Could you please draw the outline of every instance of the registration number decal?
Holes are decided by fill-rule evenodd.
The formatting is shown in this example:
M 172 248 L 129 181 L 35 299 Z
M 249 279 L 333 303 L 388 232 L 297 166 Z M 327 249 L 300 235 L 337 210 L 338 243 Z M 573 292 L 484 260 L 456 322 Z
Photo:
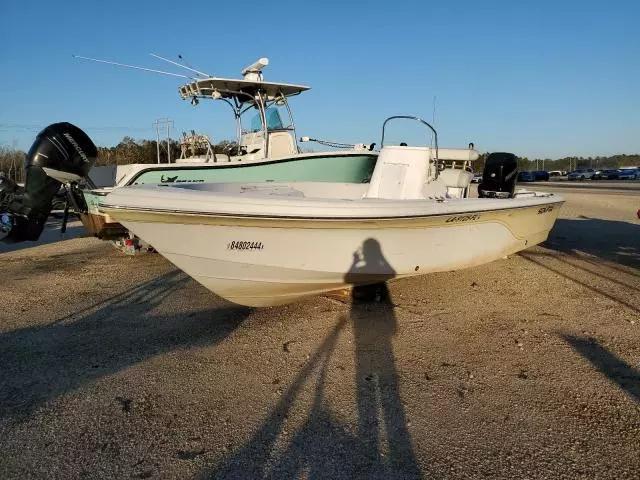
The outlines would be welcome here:
M 227 250 L 263 250 L 263 243 L 256 241 L 232 241 L 227 244 Z

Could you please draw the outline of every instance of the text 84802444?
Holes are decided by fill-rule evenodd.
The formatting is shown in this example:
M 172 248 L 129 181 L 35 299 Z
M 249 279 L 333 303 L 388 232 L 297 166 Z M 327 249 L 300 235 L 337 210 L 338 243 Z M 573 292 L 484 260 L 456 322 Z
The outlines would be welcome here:
M 263 243 L 256 241 L 232 241 L 227 244 L 227 250 L 263 250 Z

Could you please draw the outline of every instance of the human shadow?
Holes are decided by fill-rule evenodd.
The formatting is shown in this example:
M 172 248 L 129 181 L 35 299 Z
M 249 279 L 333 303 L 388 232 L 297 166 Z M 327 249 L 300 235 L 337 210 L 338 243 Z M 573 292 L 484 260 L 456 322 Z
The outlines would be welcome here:
M 614 382 L 633 400 L 640 403 L 640 372 L 599 344 L 597 340 L 590 338 L 578 337 L 573 335 L 563 334 L 562 338 L 575 350 L 586 359 L 590 361 L 598 370 Z
M 303 476 L 309 479 L 357 478 L 378 479 L 400 478 L 405 479 L 421 478 L 407 426 L 406 417 L 399 393 L 398 376 L 393 355 L 391 339 L 396 330 L 396 320 L 390 296 L 385 283 L 361 286 L 391 278 L 396 274 L 382 255 L 379 242 L 369 238 L 354 255 L 354 260 L 345 278 L 346 283 L 354 284 L 350 314 L 341 318 L 327 337 L 299 372 L 267 419 L 249 441 L 216 467 L 202 472 L 202 477 L 219 479 L 234 478 L 297 478 Z M 358 425 L 356 433 L 336 417 L 324 400 L 330 360 L 340 334 L 350 320 L 352 324 L 355 338 Z M 317 374 L 312 406 L 301 426 L 297 428 L 284 448 L 276 449 L 289 415 L 308 380 L 315 373 Z
M 548 239 L 543 245 L 548 248 L 572 255 L 579 251 L 606 260 L 640 270 L 640 225 L 628 222 L 598 219 L 584 217 L 576 219 L 557 219 L 550 233 Z
M 350 315 L 354 332 L 356 356 L 356 376 L 358 411 L 358 435 L 364 443 L 367 457 L 375 459 L 385 467 L 386 473 L 403 478 L 420 478 L 420 471 L 413 450 L 412 442 L 407 426 L 407 420 L 399 390 L 399 376 L 396 368 L 392 342 L 397 330 L 397 320 L 392 299 L 386 281 L 395 277 L 396 273 L 383 255 L 378 241 L 370 238 L 363 243 L 362 252 L 355 252 L 352 266 L 345 278 L 345 282 L 353 285 Z M 386 453 L 381 449 L 385 443 L 388 449 Z M 387 438 L 381 437 L 384 431 Z
M 28 327 L 0 334 L 0 418 L 17 423 L 27 418 L 33 411 L 47 402 L 97 379 L 114 373 L 141 362 L 155 355 L 190 346 L 214 345 L 233 331 L 252 311 L 248 308 L 230 306 L 190 312 L 185 315 L 160 315 L 153 312 L 172 290 L 182 288 L 188 281 L 188 276 L 175 270 L 144 284 L 43 326 Z

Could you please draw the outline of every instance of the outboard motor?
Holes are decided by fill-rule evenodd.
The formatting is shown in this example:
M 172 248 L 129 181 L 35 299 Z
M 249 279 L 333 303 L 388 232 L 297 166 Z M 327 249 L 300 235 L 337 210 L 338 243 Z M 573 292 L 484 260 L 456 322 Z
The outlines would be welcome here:
M 518 165 L 516 156 L 511 153 L 499 152 L 489 154 L 486 160 L 481 183 L 478 188 L 478 193 L 480 198 L 512 198 L 514 194 L 518 170 Z
M 78 202 L 83 202 L 83 197 L 79 194 L 77 183 L 87 176 L 97 157 L 97 148 L 84 131 L 69 123 L 64 122 L 50 125 L 41 131 L 26 156 L 25 163 L 26 178 L 25 186 L 21 187 L 6 177 L 0 179 L 0 232 L 7 233 L 6 240 L 17 242 L 27 240 L 37 240 L 44 229 L 45 223 L 52 209 L 52 203 L 62 184 L 66 185 L 68 199 L 78 209 Z

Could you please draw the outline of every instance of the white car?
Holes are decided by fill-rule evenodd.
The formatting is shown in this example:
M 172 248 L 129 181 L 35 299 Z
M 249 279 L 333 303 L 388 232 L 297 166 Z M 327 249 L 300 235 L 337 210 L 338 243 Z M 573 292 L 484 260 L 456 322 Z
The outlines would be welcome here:
M 481 183 L 483 175 L 482 173 L 476 173 L 472 178 L 471 183 Z
M 593 179 L 594 175 L 596 174 L 596 170 L 591 168 L 586 169 L 581 169 L 573 171 L 568 174 L 568 180 L 579 180 L 581 181 L 587 179 Z

